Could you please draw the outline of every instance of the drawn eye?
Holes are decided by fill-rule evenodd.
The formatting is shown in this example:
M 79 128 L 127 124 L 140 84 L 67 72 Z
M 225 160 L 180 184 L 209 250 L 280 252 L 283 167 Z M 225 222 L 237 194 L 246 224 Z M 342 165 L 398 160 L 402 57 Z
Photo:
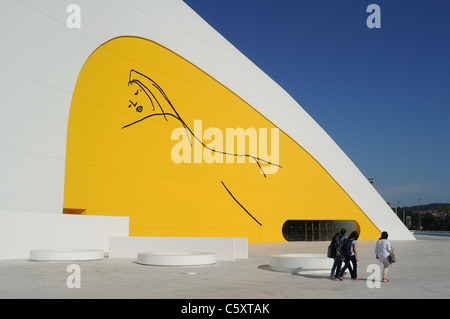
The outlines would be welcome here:
M 133 104 L 134 108 L 137 104 L 137 102 L 135 102 L 135 103 L 130 100 L 129 101 L 131 104 L 127 107 L 131 107 Z
M 142 112 L 143 108 L 142 106 L 138 106 L 136 109 L 137 112 Z

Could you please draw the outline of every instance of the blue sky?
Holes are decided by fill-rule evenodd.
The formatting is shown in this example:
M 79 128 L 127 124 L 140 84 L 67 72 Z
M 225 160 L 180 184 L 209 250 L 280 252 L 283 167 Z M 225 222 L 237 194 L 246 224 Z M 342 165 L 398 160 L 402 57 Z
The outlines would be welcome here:
M 450 1 L 446 0 L 375 0 L 369 1 L 351 0 L 184 0 L 189 6 L 292 96 L 338 144 L 367 178 L 375 178 L 374 186 L 390 205 L 410 206 L 429 203 L 450 202 Z M 366 19 L 371 13 L 366 12 L 367 6 L 372 3 L 380 6 L 381 28 L 367 28 Z

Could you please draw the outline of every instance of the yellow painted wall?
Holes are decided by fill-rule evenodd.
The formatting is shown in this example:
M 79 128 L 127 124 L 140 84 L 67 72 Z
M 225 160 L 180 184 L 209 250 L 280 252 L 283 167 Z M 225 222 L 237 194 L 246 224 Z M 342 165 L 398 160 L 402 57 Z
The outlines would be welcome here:
M 271 144 L 271 129 L 277 128 L 236 95 L 199 69 L 171 51 L 149 40 L 133 37 L 119 37 L 100 46 L 88 59 L 79 74 L 70 109 L 67 138 L 64 204 L 66 211 L 77 210 L 92 215 L 130 216 L 130 236 L 181 236 L 248 237 L 250 242 L 283 242 L 282 227 L 286 220 L 353 220 L 359 225 L 360 239 L 377 239 L 380 232 L 315 159 L 283 132 L 279 131 L 279 146 Z M 278 163 L 266 164 L 259 148 L 256 154 L 247 147 L 243 153 L 236 149 L 232 155 L 224 155 L 226 148 L 227 128 L 266 129 L 269 137 L 269 155 L 272 146 L 279 151 Z M 189 137 L 193 147 L 184 147 L 183 152 L 191 151 L 191 163 L 175 163 L 172 156 L 174 149 L 189 142 Z M 194 158 L 199 150 L 211 154 L 225 163 L 205 163 L 207 156 Z M 215 154 L 205 147 L 194 137 L 203 138 L 203 143 L 210 148 L 217 146 Z M 204 134 L 222 132 L 222 137 L 216 134 L 210 138 Z M 237 163 L 237 157 L 245 159 L 245 163 Z

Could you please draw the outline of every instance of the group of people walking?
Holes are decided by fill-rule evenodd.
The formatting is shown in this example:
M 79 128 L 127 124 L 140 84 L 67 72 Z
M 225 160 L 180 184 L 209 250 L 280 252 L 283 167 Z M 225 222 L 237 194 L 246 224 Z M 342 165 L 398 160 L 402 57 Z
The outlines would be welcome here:
M 358 257 L 357 242 L 359 235 L 356 231 L 351 232 L 347 238 L 346 235 L 346 229 L 341 229 L 340 233 L 336 233 L 329 247 L 329 257 L 334 258 L 333 267 L 332 265 L 330 279 L 338 279 L 342 281 L 346 270 L 348 269 L 352 280 L 360 280 L 357 275 L 357 267 L 359 259 Z M 389 257 L 391 254 L 391 248 L 387 232 L 382 232 L 380 239 L 377 242 L 375 248 L 375 253 L 376 257 L 383 265 L 382 282 L 388 282 L 387 274 L 390 263 Z

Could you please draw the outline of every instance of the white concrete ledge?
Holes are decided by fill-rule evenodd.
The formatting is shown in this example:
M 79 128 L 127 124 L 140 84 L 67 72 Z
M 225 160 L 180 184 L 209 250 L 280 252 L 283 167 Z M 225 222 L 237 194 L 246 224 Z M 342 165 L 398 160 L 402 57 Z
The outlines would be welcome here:
M 269 264 L 272 270 L 276 271 L 287 272 L 309 270 L 323 270 L 327 269 L 331 270 L 333 263 L 333 259 L 328 257 L 324 254 L 278 254 L 269 256 Z
M 217 254 L 217 260 L 228 261 L 233 261 L 237 258 L 248 258 L 248 242 L 247 238 L 212 237 L 137 237 L 111 237 L 109 247 L 109 258 L 136 258 L 137 254 L 143 252 L 156 252 L 160 251 L 177 252 L 190 252 L 194 251 L 207 252 L 211 252 Z
M 207 252 L 144 252 L 138 254 L 137 262 L 138 264 L 160 266 L 191 266 L 206 265 L 215 264 L 217 261 L 216 254 Z
M 34 250 L 30 251 L 30 260 L 35 261 L 67 261 L 65 260 L 76 261 L 99 260 L 103 259 L 104 254 L 104 250 L 92 249 L 71 249 L 44 249 Z
M 0 211 L 0 243 L 8 243 L 8 245 L 2 245 L 0 251 L 0 260 L 5 259 L 9 259 L 28 258 L 31 250 L 40 249 L 51 249 L 82 247 L 94 248 L 108 251 L 109 247 L 109 238 L 115 236 L 128 236 L 129 232 L 129 217 L 81 215 L 73 215 L 50 213 L 20 212 L 12 212 Z

